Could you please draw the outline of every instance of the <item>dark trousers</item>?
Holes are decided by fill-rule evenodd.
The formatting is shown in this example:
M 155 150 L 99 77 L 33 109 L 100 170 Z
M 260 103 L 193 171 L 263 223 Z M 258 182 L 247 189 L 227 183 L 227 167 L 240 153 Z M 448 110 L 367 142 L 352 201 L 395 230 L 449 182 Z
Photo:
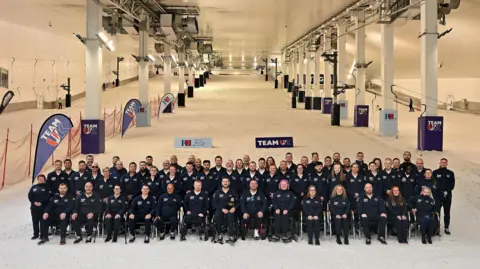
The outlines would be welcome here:
M 394 223 L 397 234 L 397 238 L 402 241 L 407 240 L 408 235 L 409 223 L 408 218 L 407 220 L 399 219 L 395 217 L 394 219 L 392 218 L 391 222 Z
M 144 223 L 145 227 L 145 235 L 150 236 L 151 232 L 151 229 L 152 219 L 146 219 L 145 216 L 147 215 L 141 215 L 137 214 L 133 219 L 128 218 L 128 227 L 129 225 L 130 234 L 133 236 L 135 236 L 135 230 L 137 223 L 142 222 Z
M 32 224 L 33 228 L 33 232 L 34 236 L 39 236 L 40 234 L 40 225 L 44 212 L 44 207 L 36 207 L 32 206 L 31 210 Z M 43 234 L 42 233 L 41 238 L 46 238 L 47 236 Z
M 181 234 L 185 236 L 187 234 L 187 230 L 193 226 L 196 225 L 202 226 L 204 222 L 204 217 L 201 217 L 197 215 L 196 216 L 192 215 L 185 215 L 184 220 L 184 224 L 186 224 L 182 227 Z M 200 233 L 203 233 L 203 226 L 200 231 Z
M 58 109 L 62 109 L 63 107 L 62 103 L 58 103 Z
M 276 236 L 277 235 L 283 234 L 289 232 L 290 210 L 286 215 L 283 214 L 282 209 L 280 213 L 281 214 L 274 214 L 275 232 Z
M 228 232 L 229 236 L 234 236 L 234 229 L 236 213 L 229 213 L 225 214 L 221 211 L 217 211 L 215 215 L 216 226 L 217 234 L 221 234 L 222 233 L 222 229 L 226 224 L 228 228 Z
M 414 112 L 415 111 L 413 107 L 413 105 L 409 105 L 409 110 L 410 108 L 409 112 Z
M 416 220 L 420 223 L 420 229 L 422 237 L 429 236 L 430 238 L 433 234 L 435 228 L 434 221 L 431 215 L 426 215 L 424 216 L 419 216 L 421 217 Z
M 91 236 L 93 234 L 93 230 L 96 220 L 99 217 L 95 215 L 90 219 L 89 220 L 85 214 L 78 213 L 76 220 L 72 220 L 72 225 L 74 229 L 77 236 L 80 237 L 81 235 L 81 227 L 84 223 L 85 224 L 86 232 L 87 232 L 87 236 Z
M 371 239 L 371 235 L 370 226 L 372 224 L 377 224 L 378 226 L 378 238 L 385 238 L 385 231 L 387 220 L 386 218 L 378 216 L 370 216 L 370 215 L 365 218 L 363 217 L 362 216 L 360 221 L 363 227 L 364 234 L 367 239 Z
M 337 218 L 337 216 L 332 216 L 332 217 L 334 220 L 335 235 L 339 237 L 341 236 L 343 230 L 343 235 L 344 237 L 348 237 L 349 233 L 349 223 L 348 218 L 341 218 Z
M 452 201 L 452 197 L 451 193 L 448 193 L 446 197 L 443 197 L 440 201 L 439 211 L 437 212 L 441 212 L 441 208 L 443 207 L 444 217 L 444 226 L 445 228 L 449 228 L 450 224 L 450 214 Z
M 104 221 L 106 229 L 107 236 L 111 236 L 112 234 L 112 228 L 113 230 L 113 236 L 116 237 L 117 237 L 121 226 L 122 226 L 123 221 L 124 223 L 123 217 L 121 217 L 117 219 L 113 213 L 111 218 L 105 218 Z
M 319 239 L 320 235 L 320 224 L 321 220 L 320 218 L 316 220 L 308 220 L 307 218 L 306 222 L 308 237 L 309 240 L 312 240 L 314 235 L 315 235 L 315 239 Z
M 62 238 L 66 238 L 66 231 L 68 224 L 69 215 L 67 215 L 65 219 L 61 220 L 60 219 L 59 215 L 51 214 L 50 214 L 48 218 L 45 221 L 42 217 L 40 224 L 42 239 L 48 239 L 48 230 L 50 226 L 58 226 L 60 230 L 60 234 Z
M 245 229 L 251 228 L 259 230 L 261 227 L 262 222 L 263 224 L 263 217 L 261 218 L 260 219 L 256 213 L 249 214 L 249 217 L 246 219 L 245 220 L 242 215 L 242 220 L 241 222 L 242 226 L 242 227 L 247 228 Z
M 170 231 L 172 232 L 177 230 L 178 224 L 178 218 L 176 213 L 173 215 L 171 215 L 161 216 L 160 219 L 155 220 L 154 226 L 155 225 L 163 234 L 164 230 L 165 224 L 166 223 L 170 224 Z

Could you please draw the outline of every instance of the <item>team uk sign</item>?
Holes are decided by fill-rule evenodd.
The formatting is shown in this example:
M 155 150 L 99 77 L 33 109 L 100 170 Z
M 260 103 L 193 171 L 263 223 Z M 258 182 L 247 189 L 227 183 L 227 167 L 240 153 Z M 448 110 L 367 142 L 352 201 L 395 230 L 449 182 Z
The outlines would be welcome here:
M 293 146 L 293 137 L 263 137 L 261 138 L 255 138 L 256 149 L 257 148 L 292 148 Z

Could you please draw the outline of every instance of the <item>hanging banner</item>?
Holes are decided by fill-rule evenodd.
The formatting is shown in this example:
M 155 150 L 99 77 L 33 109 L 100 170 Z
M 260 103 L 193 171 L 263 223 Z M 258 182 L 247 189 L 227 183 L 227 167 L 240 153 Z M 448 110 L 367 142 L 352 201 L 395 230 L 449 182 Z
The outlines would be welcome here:
M 137 112 L 139 112 L 141 106 L 141 102 L 137 99 L 131 99 L 126 103 L 123 114 L 122 127 L 122 137 L 123 137 L 130 124 L 135 116 Z
M 161 100 L 157 117 L 157 119 L 159 118 L 160 114 L 165 113 L 172 113 L 173 111 L 174 106 L 175 102 L 175 98 L 173 94 L 169 93 L 168 93 L 164 95 Z
M 3 97 L 2 102 L 0 104 L 0 114 L 2 114 L 2 113 L 8 105 L 14 96 L 14 95 L 13 91 L 7 91 Z
M 66 115 L 62 114 L 54 114 L 47 119 L 43 124 L 38 134 L 37 143 L 35 154 L 34 164 L 34 168 L 32 176 L 32 184 L 40 173 L 43 167 L 58 146 L 61 142 L 68 134 L 73 125 L 70 119 Z

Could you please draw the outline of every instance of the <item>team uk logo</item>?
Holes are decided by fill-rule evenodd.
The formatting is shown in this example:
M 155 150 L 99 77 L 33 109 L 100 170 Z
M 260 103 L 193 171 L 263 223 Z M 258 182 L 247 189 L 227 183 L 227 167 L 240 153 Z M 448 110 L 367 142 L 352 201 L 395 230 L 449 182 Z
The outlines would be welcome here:
M 368 108 L 358 108 L 359 114 L 360 115 L 366 115 L 368 112 Z
M 325 104 L 327 105 L 331 104 L 332 100 L 330 99 L 325 99 Z
M 192 146 L 192 144 L 191 140 L 182 140 L 182 146 L 188 147 Z
M 83 133 L 87 135 L 92 134 L 97 134 L 98 126 L 97 124 L 83 124 Z
M 286 148 L 293 147 L 293 138 L 287 137 L 283 138 L 256 138 L 256 147 L 259 148 Z
M 47 128 L 41 136 L 41 139 L 45 140 L 46 143 L 53 147 L 57 146 L 61 141 L 67 134 L 69 132 L 69 128 L 64 128 L 62 122 L 59 120 L 55 118 L 53 122 Z
M 428 121 L 427 124 L 427 130 L 430 131 L 442 131 L 442 125 L 443 125 L 442 121 Z
M 133 118 L 135 116 L 136 110 L 136 106 L 135 102 L 132 102 L 129 106 L 125 112 L 130 118 Z
M 162 102 L 164 105 L 168 105 L 171 101 L 171 100 L 168 96 L 166 97 L 162 100 Z

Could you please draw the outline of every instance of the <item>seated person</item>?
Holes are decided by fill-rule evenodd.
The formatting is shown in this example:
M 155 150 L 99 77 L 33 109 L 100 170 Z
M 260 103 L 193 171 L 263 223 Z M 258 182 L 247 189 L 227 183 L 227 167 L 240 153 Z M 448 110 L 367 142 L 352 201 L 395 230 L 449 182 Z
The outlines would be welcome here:
M 427 243 L 432 244 L 431 238 L 433 234 L 435 227 L 435 221 L 432 216 L 434 212 L 435 208 L 435 202 L 432 196 L 431 189 L 428 187 L 424 186 L 420 195 L 419 195 L 414 199 L 412 199 L 412 211 L 416 216 L 417 221 L 420 223 L 420 227 L 422 238 L 422 243 L 425 244 Z
M 164 223 L 168 222 L 170 225 L 170 237 L 173 241 L 175 238 L 175 233 L 177 229 L 178 225 L 178 211 L 180 210 L 182 201 L 180 196 L 175 193 L 175 186 L 172 182 L 167 185 L 167 193 L 162 194 L 157 201 L 157 205 L 154 224 L 160 231 L 160 239 L 164 239 L 167 231 L 165 230 Z
M 105 242 L 112 240 L 113 243 L 117 242 L 118 233 L 121 226 L 124 221 L 124 215 L 126 212 L 128 203 L 126 197 L 121 194 L 121 188 L 119 183 L 113 187 L 114 194 L 107 198 L 107 201 L 105 213 L 105 221 L 104 221 L 106 228 L 107 237 Z M 112 238 L 112 227 L 113 229 L 113 241 Z
M 272 201 L 274 212 L 274 219 L 275 233 L 273 237 L 271 237 L 275 240 L 279 240 L 281 238 L 284 240 L 291 238 L 289 226 L 289 220 L 291 216 L 291 211 L 295 209 L 297 197 L 289 190 L 289 184 L 287 180 L 282 180 L 280 183 L 280 189 L 274 195 Z
M 371 183 L 366 183 L 364 189 L 365 192 L 359 198 L 357 202 L 357 207 L 358 215 L 360 215 L 360 221 L 362 225 L 364 234 L 366 239 L 366 244 L 369 245 L 371 244 L 371 235 L 370 226 L 373 222 L 378 225 L 378 240 L 383 244 L 388 244 L 385 240 L 385 231 L 387 220 L 386 210 L 384 201 L 373 193 L 373 188 Z
M 408 235 L 408 230 L 409 224 L 407 216 L 407 201 L 403 197 L 400 192 L 399 186 L 393 186 L 389 195 L 389 197 L 386 202 L 386 206 L 390 222 L 395 224 L 395 229 L 397 234 L 398 242 L 402 244 L 403 243 L 408 243 L 407 239 Z
M 220 244 L 224 243 L 223 242 L 223 230 L 224 225 L 228 225 L 228 230 L 229 238 L 226 243 L 233 243 L 234 239 L 234 231 L 236 216 L 235 214 L 237 202 L 237 192 L 230 188 L 230 181 L 228 177 L 224 177 L 222 180 L 222 188 L 216 191 L 212 199 L 212 206 L 215 213 L 216 229 L 217 239 Z
M 261 229 L 263 221 L 263 216 L 267 208 L 267 202 L 265 197 L 263 193 L 258 190 L 258 184 L 256 180 L 252 178 L 249 183 L 249 187 L 250 189 L 244 192 L 240 200 L 241 212 L 243 213 L 242 218 L 242 228 L 241 233 L 242 240 L 244 240 L 248 229 L 252 224 L 254 228 L 254 238 L 258 240 L 260 236 L 259 230 Z
M 85 191 L 76 199 L 75 203 L 75 207 L 73 213 L 71 217 L 72 221 L 72 225 L 74 229 L 76 234 L 76 238 L 73 244 L 76 244 L 82 241 L 81 230 L 81 225 L 85 224 L 87 234 L 87 238 L 86 243 L 90 243 L 92 240 L 93 228 L 99 217 L 102 212 L 103 206 L 103 202 L 101 197 L 97 193 L 93 192 L 93 185 L 90 181 L 85 184 Z
M 130 207 L 129 214 L 128 225 L 130 232 L 131 236 L 129 242 L 132 243 L 135 241 L 135 229 L 138 222 L 144 222 L 145 226 L 145 238 L 144 243 L 148 244 L 150 240 L 152 219 L 152 215 L 155 213 L 156 207 L 156 201 L 154 197 L 149 194 L 149 187 L 146 185 L 144 185 L 141 190 L 141 195 L 135 197 L 132 202 Z
M 181 241 L 186 240 L 187 229 L 193 225 L 198 225 L 203 224 L 209 208 L 209 203 L 208 192 L 202 190 L 203 186 L 201 180 L 196 180 L 194 184 L 194 190 L 186 195 L 184 199 L 183 204 L 185 214 L 184 216 L 185 224 L 182 228 L 181 235 Z M 200 234 L 204 232 L 203 230 L 200 230 Z
M 303 215 L 306 219 L 308 238 L 308 244 L 311 245 L 313 244 L 313 237 L 315 233 L 315 244 L 320 246 L 319 236 L 320 238 L 320 223 L 322 211 L 323 206 L 321 198 L 317 196 L 316 187 L 312 185 L 308 189 L 308 193 L 304 198 L 302 202 L 302 209 Z
M 349 222 L 348 217 L 350 209 L 350 204 L 348 196 L 346 191 L 343 185 L 338 185 L 334 187 L 330 201 L 330 207 L 332 222 L 334 222 L 334 226 L 335 230 L 337 244 L 345 243 L 345 245 L 349 245 L 348 235 L 349 237 Z M 344 242 L 341 241 L 341 234 L 343 230 Z M 356 168 L 358 166 L 355 164 Z

